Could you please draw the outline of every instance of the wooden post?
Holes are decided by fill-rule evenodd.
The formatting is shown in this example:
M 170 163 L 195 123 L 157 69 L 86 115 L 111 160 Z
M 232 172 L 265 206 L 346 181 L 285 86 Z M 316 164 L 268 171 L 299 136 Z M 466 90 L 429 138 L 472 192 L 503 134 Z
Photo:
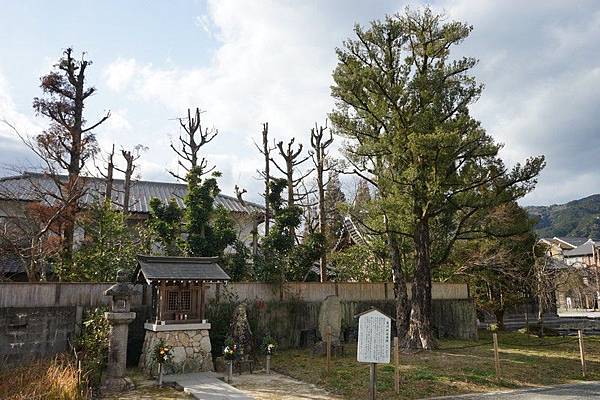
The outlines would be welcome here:
M 500 380 L 500 362 L 499 355 L 498 342 L 497 333 L 494 332 L 493 335 L 494 353 L 495 367 L 497 380 Z
M 399 342 L 399 338 L 396 336 L 393 343 L 394 349 L 394 363 L 395 367 L 394 380 L 395 393 L 398 394 L 400 393 L 400 365 Z
M 582 373 L 583 378 L 586 378 L 586 367 L 585 354 L 585 350 L 582 330 L 578 330 L 579 347 L 580 351 L 580 357 L 581 361 Z
M 377 364 L 371 362 L 370 367 L 370 378 L 369 383 L 368 400 L 375 400 L 376 398 L 376 370 Z
M 227 369 L 227 382 L 231 384 L 233 372 L 233 360 L 229 360 L 228 362 Z
M 201 320 L 205 319 L 205 310 L 206 306 L 205 297 L 205 288 L 204 283 L 202 280 L 200 283 L 200 318 Z
M 331 353 L 332 332 L 332 328 L 328 325 L 326 328 L 326 369 L 328 373 L 330 371 Z
M 271 355 L 267 355 L 266 358 L 266 373 L 269 374 L 270 374 Z
M 165 307 L 166 301 L 166 295 L 165 291 L 166 289 L 165 282 L 161 280 L 159 290 L 159 299 L 158 304 L 159 310 L 158 317 L 159 321 L 164 321 L 164 315 L 163 311 Z
M 159 379 L 159 387 L 163 388 L 163 363 L 159 363 L 158 369 Z

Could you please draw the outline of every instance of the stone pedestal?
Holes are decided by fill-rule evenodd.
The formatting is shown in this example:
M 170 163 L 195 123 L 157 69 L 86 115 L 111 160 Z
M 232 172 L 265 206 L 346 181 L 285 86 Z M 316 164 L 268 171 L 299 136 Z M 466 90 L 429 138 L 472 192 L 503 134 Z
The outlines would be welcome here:
M 120 378 L 124 375 L 126 367 L 127 344 L 128 336 L 128 324 L 134 320 L 136 314 L 133 312 L 127 312 L 123 313 L 119 312 L 106 312 L 105 316 L 111 326 L 109 337 L 108 362 L 106 367 L 105 376 L 108 378 Z
M 154 362 L 152 354 L 157 343 L 162 339 L 167 347 L 171 348 L 171 357 L 163 367 L 165 374 L 195 372 L 199 372 L 214 371 L 213 366 L 209 333 L 211 327 L 209 323 L 171 324 L 163 325 L 150 323 L 146 323 L 145 326 L 146 331 L 144 343 L 139 363 L 139 367 L 143 370 L 153 375 L 157 375 L 158 365 Z

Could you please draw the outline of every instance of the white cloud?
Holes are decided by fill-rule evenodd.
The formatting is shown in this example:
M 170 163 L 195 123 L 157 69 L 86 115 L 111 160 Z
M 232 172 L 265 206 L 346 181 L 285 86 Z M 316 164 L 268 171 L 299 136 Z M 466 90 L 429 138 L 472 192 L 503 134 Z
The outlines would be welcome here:
M 114 92 L 120 92 L 124 90 L 130 82 L 134 75 L 137 68 L 136 61 L 133 59 L 125 59 L 119 58 L 108 65 L 104 73 L 107 86 Z
M 30 137 L 39 133 L 43 129 L 36 123 L 29 116 L 19 112 L 9 92 L 10 89 L 4 76 L 0 71 L 0 171 L 0 175 L 8 175 L 24 169 L 35 169 L 38 163 L 34 156 L 26 147 L 19 138 L 18 133 L 24 137 Z
M 126 64 L 128 68 L 135 66 L 135 73 L 127 75 L 135 98 L 150 103 L 161 103 L 169 117 L 183 116 L 188 107 L 199 107 L 205 111 L 203 118 L 207 127 L 217 126 L 221 134 L 206 147 L 208 158 L 224 173 L 220 183 L 226 192 L 232 192 L 235 182 L 244 187 L 253 186 L 257 188 L 249 197 L 258 200 L 259 183 L 255 180 L 256 169 L 260 168 L 260 157 L 251 140 L 260 138 L 261 123 L 269 120 L 271 137 L 281 141 L 297 136 L 297 141 L 306 142 L 307 133 L 316 121 L 323 123 L 333 104 L 330 96 L 331 72 L 335 64 L 334 46 L 338 42 L 328 29 L 325 17 L 316 14 L 314 8 L 292 7 L 283 3 L 269 3 L 269 7 L 262 7 L 255 3 L 209 2 L 209 15 L 201 21 L 213 24 L 221 44 L 206 67 L 194 68 L 159 68 L 150 64 L 141 65 L 131 58 Z M 159 157 L 173 159 L 175 155 L 163 146 Z M 121 59 L 111 64 L 111 71 L 119 71 L 124 64 Z M 176 136 L 177 122 L 171 121 L 171 133 Z M 150 134 L 164 137 L 164 131 L 158 130 Z M 108 82 L 114 87 L 119 85 Z
M 197 16 L 196 15 L 195 22 L 196 26 L 200 27 L 203 31 L 209 35 L 209 37 L 212 37 L 211 21 L 208 15 L 204 14 L 203 15 Z

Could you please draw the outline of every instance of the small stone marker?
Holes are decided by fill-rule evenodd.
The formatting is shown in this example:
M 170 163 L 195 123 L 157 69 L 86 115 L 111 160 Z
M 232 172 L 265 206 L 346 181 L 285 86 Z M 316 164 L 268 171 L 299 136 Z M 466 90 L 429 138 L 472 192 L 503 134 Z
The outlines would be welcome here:
M 358 332 L 357 361 L 370 364 L 369 400 L 374 400 L 376 397 L 376 364 L 387 364 L 390 362 L 391 340 L 391 318 L 387 316 L 375 308 L 355 316 L 359 317 Z

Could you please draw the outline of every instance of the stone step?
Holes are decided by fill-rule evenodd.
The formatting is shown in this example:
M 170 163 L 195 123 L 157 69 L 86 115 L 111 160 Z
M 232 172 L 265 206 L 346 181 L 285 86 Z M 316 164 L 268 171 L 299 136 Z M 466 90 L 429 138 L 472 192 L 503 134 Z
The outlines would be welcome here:
M 242 391 L 224 382 L 213 372 L 202 372 L 200 373 L 194 373 L 167 375 L 163 378 L 164 382 L 174 382 L 182 387 L 186 393 L 191 394 L 195 399 L 210 400 L 223 400 L 227 399 L 240 400 L 251 400 L 255 399 Z

